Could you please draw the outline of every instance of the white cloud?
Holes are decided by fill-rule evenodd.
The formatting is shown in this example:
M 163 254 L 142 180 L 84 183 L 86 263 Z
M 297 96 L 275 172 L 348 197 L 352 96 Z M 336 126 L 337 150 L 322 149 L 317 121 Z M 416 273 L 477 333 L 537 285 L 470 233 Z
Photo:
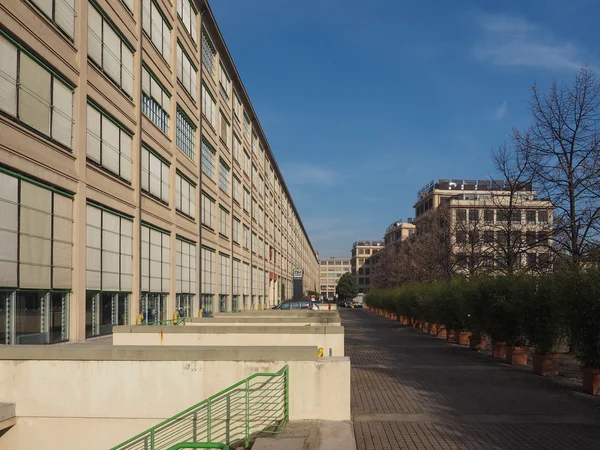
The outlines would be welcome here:
M 493 114 L 493 118 L 496 120 L 501 120 L 505 117 L 507 110 L 507 101 L 503 101 L 501 105 L 495 110 Z
M 503 14 L 479 14 L 477 18 L 477 22 L 484 35 L 481 41 L 474 46 L 474 54 L 477 59 L 501 66 L 524 67 L 538 67 L 548 69 L 578 69 L 582 64 L 579 50 L 572 44 L 558 41 L 546 31 L 522 18 Z
M 287 185 L 296 185 L 317 184 L 321 186 L 332 186 L 340 182 L 340 175 L 335 171 L 326 167 L 305 163 L 291 163 L 282 168 Z

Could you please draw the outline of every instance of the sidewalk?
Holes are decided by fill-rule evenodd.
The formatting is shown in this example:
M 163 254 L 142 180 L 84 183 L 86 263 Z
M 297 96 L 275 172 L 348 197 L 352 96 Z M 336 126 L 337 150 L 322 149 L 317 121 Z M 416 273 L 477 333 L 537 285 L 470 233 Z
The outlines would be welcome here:
M 403 449 L 513 449 L 517 450 L 534 449 L 600 449 L 600 399 L 582 393 L 576 384 L 539 377 L 530 372 L 495 361 L 487 354 L 482 354 L 415 330 L 362 309 L 341 309 L 342 324 L 345 328 L 346 355 L 350 356 L 352 364 L 352 410 L 358 450 Z

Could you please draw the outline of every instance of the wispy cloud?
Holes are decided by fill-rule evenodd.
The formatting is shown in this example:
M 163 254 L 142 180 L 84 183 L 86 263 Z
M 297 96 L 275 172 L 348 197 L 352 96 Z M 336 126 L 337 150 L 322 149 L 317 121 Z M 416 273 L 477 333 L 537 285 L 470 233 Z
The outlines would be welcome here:
M 501 120 L 506 116 L 507 110 L 507 101 L 503 101 L 501 105 L 495 110 L 493 114 L 493 118 L 496 120 Z
M 307 163 L 287 163 L 282 169 L 287 184 L 296 185 L 317 184 L 321 186 L 332 186 L 337 184 L 341 181 L 340 176 L 336 171 L 323 166 Z
M 573 44 L 566 42 L 561 42 L 547 31 L 523 18 L 504 14 L 491 14 L 483 13 L 476 16 L 476 21 L 483 34 L 482 40 L 475 45 L 474 54 L 477 59 L 501 66 L 524 67 L 536 67 L 548 69 L 578 69 L 582 64 L 580 52 Z

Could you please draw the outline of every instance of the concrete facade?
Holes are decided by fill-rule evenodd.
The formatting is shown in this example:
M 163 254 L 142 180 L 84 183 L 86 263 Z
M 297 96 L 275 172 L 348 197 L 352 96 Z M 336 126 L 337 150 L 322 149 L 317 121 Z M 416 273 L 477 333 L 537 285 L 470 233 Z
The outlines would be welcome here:
M 368 293 L 371 286 L 371 277 L 373 266 L 371 257 L 384 248 L 384 241 L 378 240 L 363 240 L 354 242 L 352 249 L 351 266 L 352 273 L 355 277 L 359 293 Z
M 348 358 L 316 358 L 316 347 L 278 348 L 230 348 L 208 349 L 172 347 L 93 349 L 84 344 L 77 349 L 77 345 L 48 347 L 28 346 L 22 359 L 18 352 L 3 352 L 0 361 L 0 398 L 16 404 L 17 423 L 0 438 L 0 450 L 56 448 L 57 443 L 66 450 L 81 448 L 82 442 L 90 450 L 106 450 L 157 424 L 167 418 L 257 372 L 276 372 L 288 364 L 290 379 L 290 420 L 350 420 L 350 362 Z
M 0 344 L 49 343 L 80 340 L 109 333 L 113 326 L 134 323 L 140 314 L 148 321 L 172 318 L 175 309 L 196 317 L 200 309 L 210 312 L 264 308 L 291 297 L 293 269 L 302 268 L 307 289 L 318 285 L 319 263 L 264 133 L 206 0 L 68 1 L 17 0 L 0 3 L 0 181 L 6 188 L 0 198 L 3 220 L 0 253 Z
M 350 258 L 335 258 L 330 258 L 320 260 L 320 293 L 321 297 L 331 301 L 335 299 L 336 289 L 338 280 L 342 275 L 351 271 L 351 262 Z

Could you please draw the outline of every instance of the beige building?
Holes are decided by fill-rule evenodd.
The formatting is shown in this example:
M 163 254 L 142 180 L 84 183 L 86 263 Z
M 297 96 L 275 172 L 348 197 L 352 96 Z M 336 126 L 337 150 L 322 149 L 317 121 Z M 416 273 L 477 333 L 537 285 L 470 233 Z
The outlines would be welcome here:
M 304 286 L 316 286 L 319 275 L 318 260 L 210 8 L 205 0 L 17 0 L 0 2 L 0 218 L 0 344 L 49 343 L 75 341 L 110 333 L 113 325 L 135 323 L 140 314 L 148 322 L 171 318 L 176 309 L 187 315 L 197 315 L 200 309 L 209 312 L 267 307 L 292 296 L 292 270 L 299 267 L 304 273 Z
M 418 192 L 418 200 L 415 206 L 416 217 L 414 222 L 419 230 L 419 225 L 428 212 L 438 209 L 442 205 L 447 205 L 449 214 L 447 223 L 450 228 L 450 244 L 454 255 L 455 271 L 461 273 L 472 273 L 479 270 L 493 271 L 506 269 L 535 271 L 548 269 L 551 265 L 550 236 L 552 228 L 552 216 L 553 208 L 550 200 L 540 199 L 530 183 L 513 184 L 512 186 L 501 180 L 453 180 L 441 179 L 436 182 L 431 182 Z
M 384 249 L 386 253 L 388 252 L 392 255 L 396 255 L 402 242 L 404 241 L 414 234 L 416 230 L 416 226 L 411 222 L 413 222 L 412 218 L 408 218 L 406 222 L 401 219 L 391 224 L 386 230 L 384 238 Z
M 384 248 L 384 241 L 378 240 L 367 241 L 366 239 L 361 241 L 357 241 L 353 244 L 351 258 L 351 267 L 352 273 L 355 277 L 359 292 L 360 293 L 368 293 L 370 289 L 373 261 L 371 258 L 376 253 Z
M 335 299 L 336 289 L 338 280 L 340 279 L 342 275 L 351 271 L 351 258 L 331 258 L 320 260 L 320 297 L 329 300 Z

